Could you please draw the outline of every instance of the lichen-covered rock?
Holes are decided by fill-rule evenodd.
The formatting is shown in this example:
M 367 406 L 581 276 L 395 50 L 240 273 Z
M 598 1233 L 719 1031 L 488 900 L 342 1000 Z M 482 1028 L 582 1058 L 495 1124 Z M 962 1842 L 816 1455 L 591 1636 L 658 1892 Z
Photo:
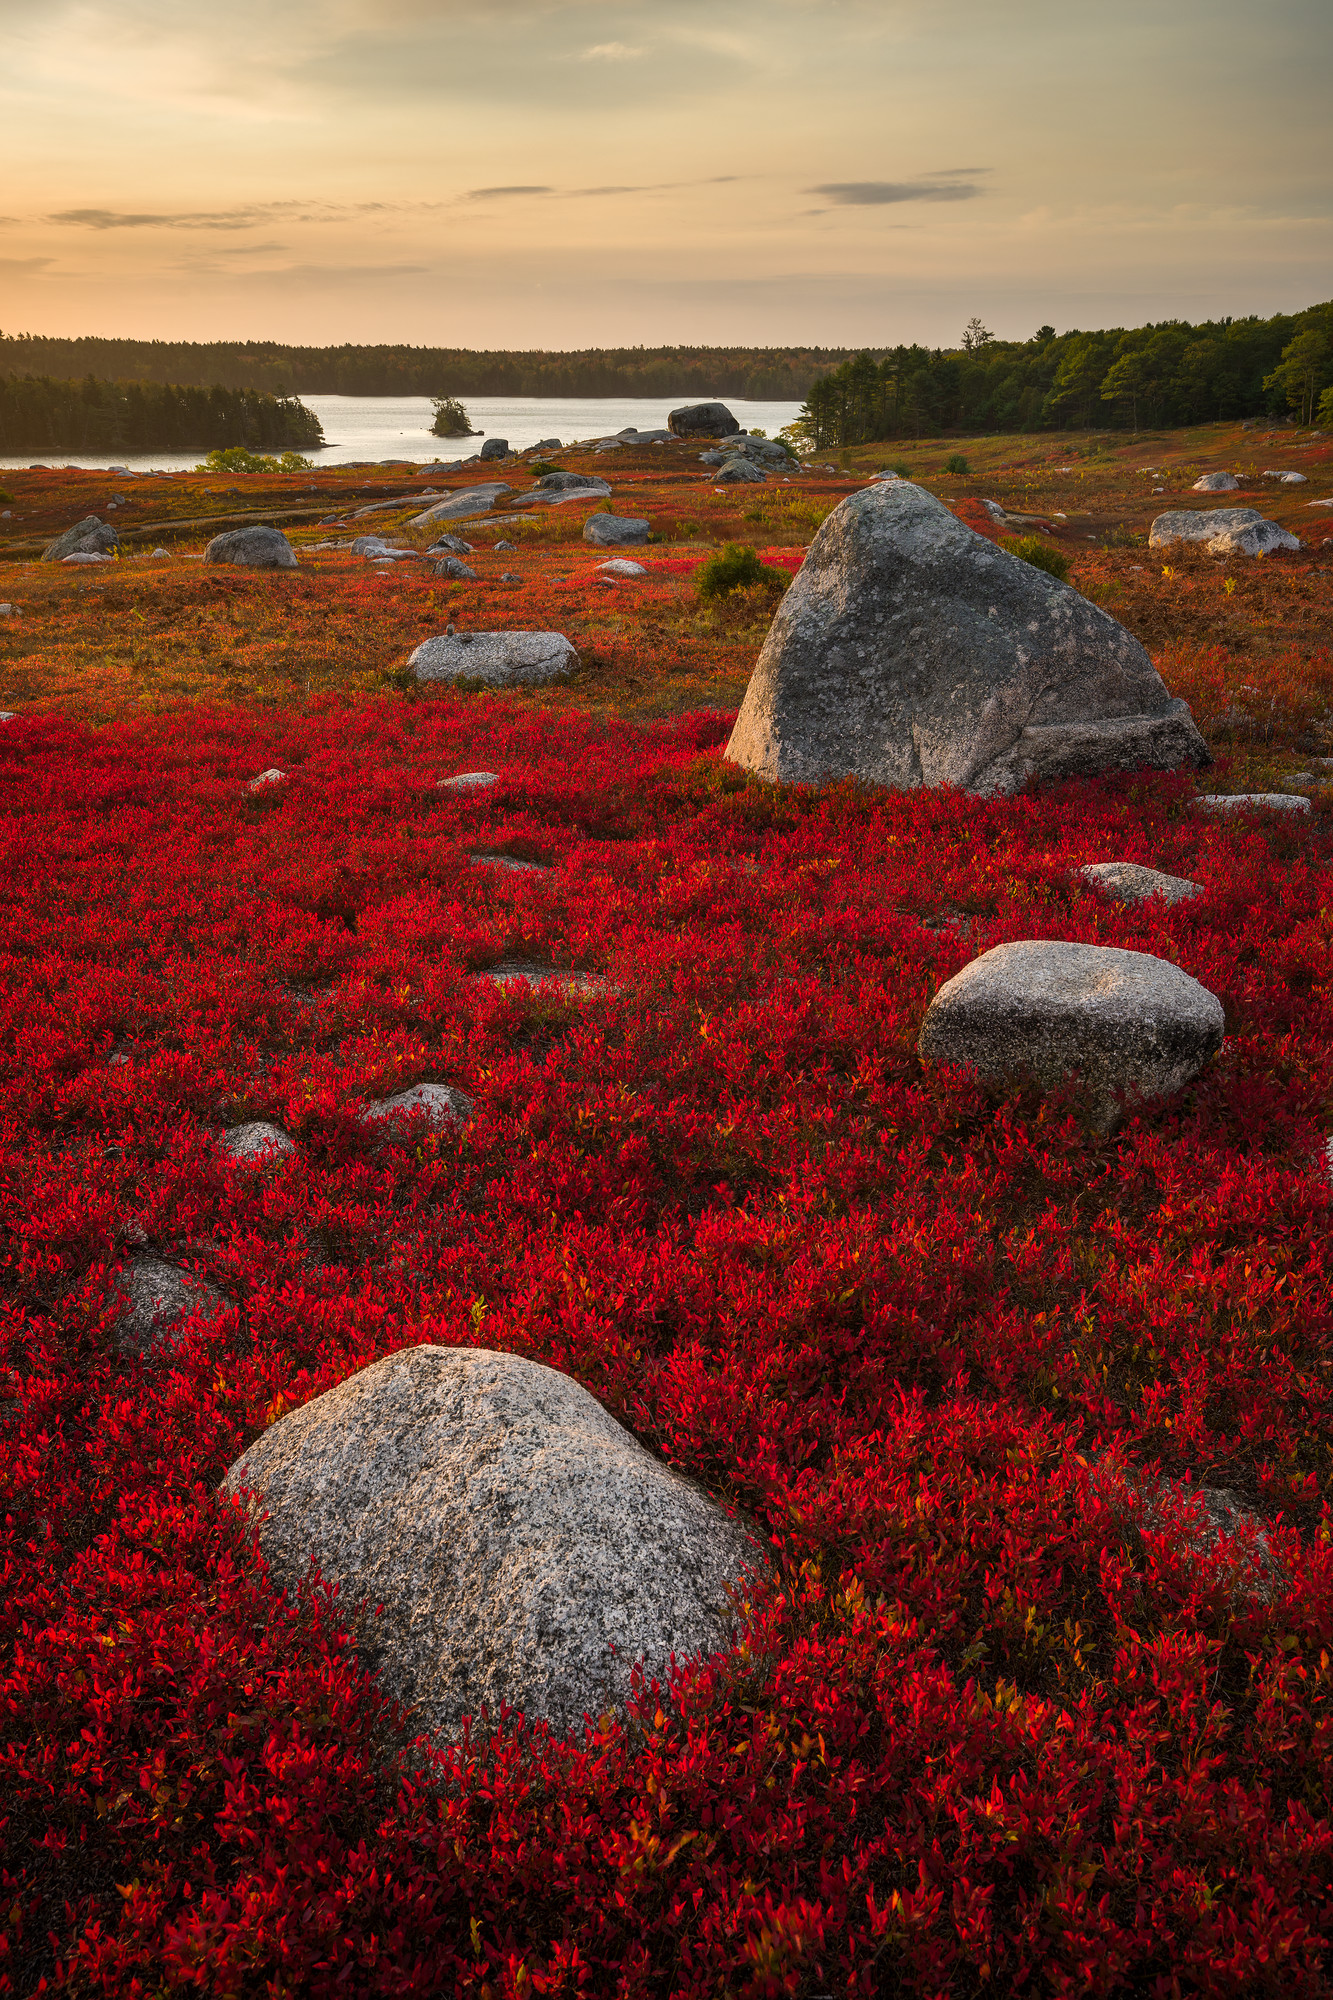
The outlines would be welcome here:
M 205 563 L 288 569 L 297 567 L 297 557 L 286 536 L 280 530 L 266 526 L 248 526 L 216 535 L 207 545 L 204 554 Z
M 498 481 L 485 483 L 461 490 L 411 518 L 410 525 L 429 526 L 439 522 L 465 518 L 489 512 L 496 499 L 512 490 L 508 482 Z
M 1141 864 L 1120 861 L 1090 864 L 1081 868 L 1080 874 L 1114 900 L 1127 904 L 1156 899 L 1172 904 L 1202 894 L 1201 884 L 1161 872 Z
M 1283 811 L 1306 814 L 1312 810 L 1309 797 L 1297 794 L 1258 792 L 1227 795 L 1201 794 L 1193 802 L 1199 809 L 1216 813 L 1239 812 L 1247 809 Z
M 43 552 L 41 560 L 45 562 L 59 562 L 72 555 L 110 555 L 120 548 L 120 538 L 115 527 L 104 522 L 98 516 L 88 516 L 53 540 Z
M 1224 1018 L 1220 1000 L 1176 965 L 1147 953 L 1060 941 L 1034 940 L 999 945 L 974 960 L 941 987 L 928 1007 L 917 1046 L 927 1061 L 970 1066 L 984 1076 L 1002 1081 L 1030 1078 L 1048 1090 L 1080 1075 L 1092 1093 L 1098 1125 L 1110 1130 L 1119 1115 L 1119 1093 L 1159 1099 L 1183 1088 L 1222 1047 Z
M 462 772 L 439 780 L 435 788 L 462 794 L 486 789 L 498 782 L 498 774 L 483 771 Z
M 378 1361 L 274 1424 L 229 1468 L 224 1490 L 254 1492 L 261 1546 L 276 1580 L 289 1588 L 301 1584 L 312 1558 L 339 1590 L 365 1662 L 423 1726 L 451 1734 L 485 1707 L 496 1720 L 503 1702 L 565 1729 L 624 1703 L 636 1661 L 664 1675 L 670 1660 L 728 1646 L 735 1617 L 728 1596 L 755 1550 L 743 1527 L 683 1476 L 657 1461 L 574 1380 L 550 1368 L 508 1353 L 418 1345 Z
M 578 667 L 578 652 L 564 635 L 553 632 L 520 630 L 495 632 L 466 631 L 454 634 L 447 633 L 423 641 L 410 656 L 408 664 L 418 682 L 470 680 L 496 687 L 546 682 L 573 671 Z
M 898 789 L 950 785 L 978 793 L 1013 793 L 1033 777 L 1091 776 L 1106 770 L 1206 764 L 1209 755 L 1184 702 L 1172 699 L 1140 643 L 1113 619 L 1064 584 L 976 534 L 924 489 L 905 481 L 871 486 L 845 499 L 819 528 L 804 564 L 776 610 L 725 755 L 769 780 L 821 783 L 849 776 Z

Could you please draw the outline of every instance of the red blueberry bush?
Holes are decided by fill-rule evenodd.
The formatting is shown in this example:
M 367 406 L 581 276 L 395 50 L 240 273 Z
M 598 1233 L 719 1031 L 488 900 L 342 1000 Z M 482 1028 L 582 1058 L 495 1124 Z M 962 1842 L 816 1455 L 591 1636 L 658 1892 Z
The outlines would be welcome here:
M 768 790 L 721 761 L 729 717 L 703 713 L 651 729 L 449 697 L 263 716 L 201 711 L 86 731 L 69 719 L 22 719 L 3 730 L 3 1186 L 0 1990 L 75 1994 L 641 1996 L 1328 1994 L 1333 1922 L 1330 1475 L 1330 828 L 1325 816 L 1208 819 L 1169 776 L 1073 785 L 1014 800 Z M 767 1553 L 744 1595 L 741 1643 L 566 1742 L 508 1714 L 451 1745 L 426 1744 L 358 1668 L 337 1594 L 278 1597 L 218 1479 L 262 1427 L 391 1348 L 418 1340 L 508 1347 L 573 1373 L 653 1448 L 754 1520 Z M 1032 935 L 1111 943 L 1175 959 L 1224 999 L 1229 1039 L 1218 1063 L 1177 1099 L 1097 1137 L 1076 1085 L 1055 1100 L 922 1070 L 914 1043 L 932 991 L 978 951 Z M 231 1304 L 156 1357 L 119 1352 L 117 1271 L 144 1250 L 202 1274 Z M 357 1108 L 423 1078 L 465 1087 L 478 1108 L 462 1134 L 368 1134 Z M 1123 857 L 1198 879 L 1195 901 L 1120 909 L 1080 883 L 1078 864 Z M 595 997 L 496 987 L 478 975 L 509 955 L 607 975 Z M 293 1155 L 256 1169 L 219 1152 L 222 1126 L 263 1116 L 293 1134 Z M 1210 1542 L 1198 1534 L 1197 1488 L 1230 1488 L 1261 1526 Z M 453 795 L 435 780 L 466 768 L 499 773 L 490 791 Z M 474 867 L 479 851 L 546 862 L 546 875 Z M 287 780 L 251 796 L 244 781 L 275 765 Z

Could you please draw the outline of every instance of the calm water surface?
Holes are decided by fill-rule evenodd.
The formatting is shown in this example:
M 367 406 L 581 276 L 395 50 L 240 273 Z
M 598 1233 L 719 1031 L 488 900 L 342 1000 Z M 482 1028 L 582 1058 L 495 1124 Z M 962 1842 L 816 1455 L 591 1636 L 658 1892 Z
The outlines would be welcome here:
M 306 396 L 301 399 L 320 418 L 327 442 L 325 449 L 309 454 L 319 467 L 361 461 L 411 460 L 421 462 L 457 460 L 477 452 L 483 438 L 439 440 L 431 436 L 432 405 L 429 398 Z M 665 428 L 668 411 L 686 399 L 555 399 L 476 397 L 464 401 L 473 425 L 487 436 L 504 438 L 517 451 L 550 437 L 565 443 L 610 434 L 630 425 L 642 430 Z M 135 455 L 54 453 L 44 459 L 34 453 L 0 455 L 0 467 L 21 467 L 39 461 L 58 466 L 95 467 L 118 463 L 132 469 L 190 470 L 203 458 L 202 450 Z M 794 402 L 762 402 L 727 397 L 726 403 L 744 430 L 762 429 L 771 437 L 798 415 L 800 405 Z

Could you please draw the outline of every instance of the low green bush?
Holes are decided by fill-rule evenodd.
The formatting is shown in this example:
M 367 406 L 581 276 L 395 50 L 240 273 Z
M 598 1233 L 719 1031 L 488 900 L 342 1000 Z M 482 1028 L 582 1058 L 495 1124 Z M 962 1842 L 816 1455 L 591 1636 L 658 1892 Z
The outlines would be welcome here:
M 752 546 L 738 543 L 727 543 L 718 553 L 707 560 L 697 572 L 696 589 L 699 600 L 706 601 L 729 594 L 734 591 L 764 585 L 784 590 L 790 580 L 785 571 L 763 563 Z
M 278 456 L 254 452 L 241 445 L 211 450 L 203 462 L 195 469 L 199 471 L 239 473 L 288 473 L 312 469 L 313 460 L 294 451 L 285 451 Z
M 946 474 L 954 476 L 967 476 L 970 471 L 967 459 L 963 454 L 956 453 L 950 455 L 945 462 L 943 470 Z
M 1060 551 L 1044 541 L 1035 533 L 1016 538 L 1003 538 L 1002 546 L 1024 561 L 1063 582 L 1067 580 L 1069 572 L 1069 561 Z

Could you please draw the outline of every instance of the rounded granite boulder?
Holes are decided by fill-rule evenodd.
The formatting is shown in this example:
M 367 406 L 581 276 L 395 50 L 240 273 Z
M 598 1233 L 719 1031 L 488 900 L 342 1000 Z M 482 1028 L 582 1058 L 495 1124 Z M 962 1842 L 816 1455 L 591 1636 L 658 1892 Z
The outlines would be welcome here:
M 727 1647 L 736 1621 L 730 1594 L 758 1552 L 744 1527 L 684 1476 L 656 1459 L 574 1379 L 533 1361 L 505 1352 L 424 1345 L 401 1350 L 360 1371 L 271 1426 L 228 1470 L 223 1489 L 249 1498 L 270 1572 L 289 1590 L 303 1583 L 312 1561 L 337 1585 L 364 1661 L 394 1698 L 415 1711 L 419 1726 L 456 1735 L 464 1719 L 508 1704 L 563 1730 L 624 1703 L 636 1662 L 664 1676 L 672 1659 Z
M 297 557 L 287 538 L 281 531 L 271 527 L 255 525 L 227 531 L 216 536 L 207 544 L 204 554 L 205 563 L 288 569 L 297 567 Z
M 919 1053 L 929 1062 L 970 1066 L 985 1077 L 1004 1082 L 1030 1077 L 1047 1090 L 1080 1076 L 1093 1094 L 1097 1124 L 1109 1131 L 1120 1116 L 1121 1096 L 1160 1099 L 1184 1087 L 1223 1046 L 1224 1019 L 1221 1001 L 1178 966 L 1148 953 L 1060 941 L 1034 940 L 1003 944 L 976 958 L 940 988 L 928 1008 L 918 1040 Z

